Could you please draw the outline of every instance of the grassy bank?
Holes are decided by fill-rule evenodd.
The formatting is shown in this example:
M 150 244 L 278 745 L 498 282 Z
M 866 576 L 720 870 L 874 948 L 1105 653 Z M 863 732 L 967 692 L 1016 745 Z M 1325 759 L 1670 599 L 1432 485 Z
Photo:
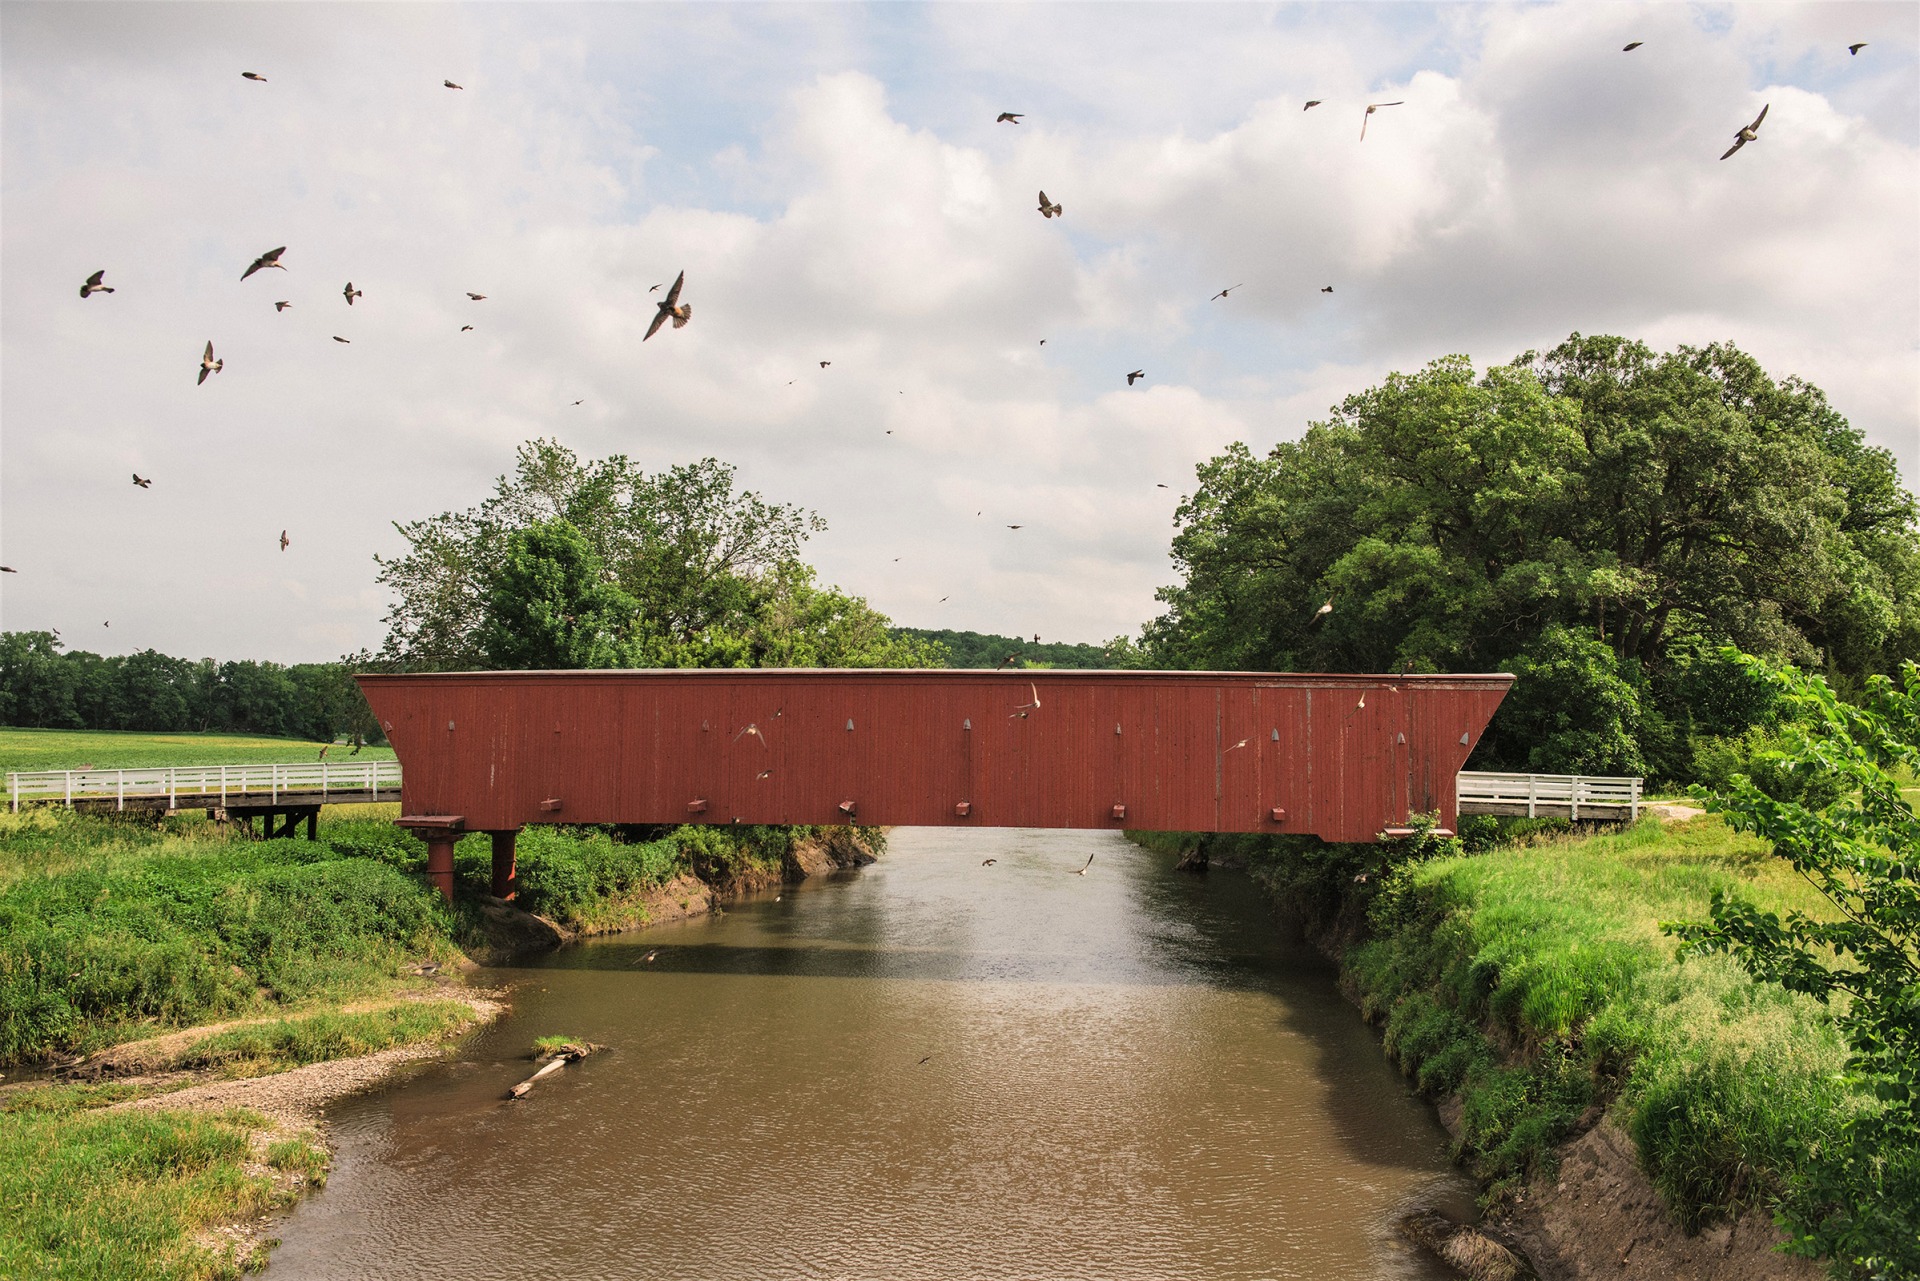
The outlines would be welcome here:
M 1388 868 L 1389 848 L 1254 838 L 1157 838 L 1162 846 L 1205 841 L 1213 858 L 1238 859 L 1280 902 L 1301 914 L 1341 961 L 1344 980 L 1368 1017 L 1382 1024 L 1387 1050 L 1425 1096 L 1460 1103 L 1457 1156 L 1484 1180 L 1492 1202 L 1552 1169 L 1556 1146 L 1609 1111 L 1635 1139 L 1644 1168 L 1684 1224 L 1692 1226 L 1789 1195 L 1848 1109 L 1876 1106 L 1844 1081 L 1845 1047 L 1824 1007 L 1749 976 L 1725 957 L 1679 959 L 1661 921 L 1706 918 L 1713 891 L 1738 889 L 1767 908 L 1821 912 L 1816 894 L 1761 844 L 1707 816 L 1667 827 L 1651 819 L 1620 833 L 1582 839 L 1539 825 L 1477 830 L 1473 853 L 1456 842 L 1432 842 L 1410 862 Z
M 296 739 L 224 734 L 160 734 L 136 732 L 0 728 L 0 772 L 81 768 L 109 769 L 204 765 L 290 763 L 315 760 L 326 743 Z M 390 760 L 395 756 L 390 746 L 364 746 L 357 756 L 347 757 L 350 747 L 333 745 L 327 759 Z
M 172 818 L 77 814 L 45 807 L 0 817 L 0 1067 L 47 1063 L 222 1020 L 244 1024 L 171 1039 L 160 1052 L 114 1051 L 141 1070 L 242 1077 L 447 1037 L 474 1017 L 464 1002 L 424 999 L 423 962 L 447 968 L 489 942 L 484 916 L 464 892 L 487 888 L 491 851 L 484 836 L 462 841 L 456 854 L 462 897 L 449 907 L 422 880 L 426 848 L 376 807 L 329 807 L 316 840 L 248 841 L 194 814 Z M 0 1277 L 207 1277 L 233 1275 L 236 1255 L 198 1240 L 201 1227 L 251 1217 L 285 1194 L 288 1171 L 312 1175 L 319 1158 L 304 1141 L 283 1136 L 272 1151 L 249 1150 L 260 1119 L 184 1112 L 103 1110 L 137 1091 L 115 1081 L 0 1090 Z M 800 840 L 877 841 L 877 834 L 808 829 L 685 828 L 648 831 L 542 828 L 523 833 L 519 853 L 520 903 L 580 932 L 644 919 L 646 894 L 689 877 L 722 891 L 778 881 Z M 111 1072 L 114 1060 L 89 1059 L 88 1067 Z
M 164 1281 L 195 1281 L 239 1275 L 252 1251 L 237 1252 L 201 1235 L 209 1227 L 266 1212 L 290 1199 L 295 1181 L 312 1186 L 324 1182 L 325 1157 L 306 1137 L 288 1136 L 255 1151 L 254 1136 L 265 1120 L 241 1111 L 224 1115 L 166 1111 L 110 1112 L 89 1109 L 79 1090 L 40 1090 L 0 1102 L 0 1275 L 19 1280 L 140 1277 Z

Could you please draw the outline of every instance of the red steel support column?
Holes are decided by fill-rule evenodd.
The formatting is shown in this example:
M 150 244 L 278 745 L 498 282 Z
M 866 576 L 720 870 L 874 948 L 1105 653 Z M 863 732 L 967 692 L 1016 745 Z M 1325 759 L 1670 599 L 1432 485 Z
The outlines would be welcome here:
M 455 833 L 434 833 L 428 836 L 427 876 L 429 881 L 440 893 L 444 900 L 451 902 L 453 898 L 454 868 L 453 853 Z
M 516 892 L 516 843 L 517 829 L 502 831 L 494 831 L 490 833 L 492 845 L 492 893 L 495 897 L 509 901 L 514 899 Z

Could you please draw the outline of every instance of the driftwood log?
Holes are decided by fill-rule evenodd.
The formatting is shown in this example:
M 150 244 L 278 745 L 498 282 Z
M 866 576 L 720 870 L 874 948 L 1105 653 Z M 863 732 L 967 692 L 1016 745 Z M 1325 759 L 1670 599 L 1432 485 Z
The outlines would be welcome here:
M 590 1043 L 568 1043 L 538 1057 L 546 1060 L 532 1075 L 510 1088 L 506 1097 L 510 1100 L 523 1098 L 538 1080 L 562 1069 L 569 1063 L 578 1061 L 601 1047 Z

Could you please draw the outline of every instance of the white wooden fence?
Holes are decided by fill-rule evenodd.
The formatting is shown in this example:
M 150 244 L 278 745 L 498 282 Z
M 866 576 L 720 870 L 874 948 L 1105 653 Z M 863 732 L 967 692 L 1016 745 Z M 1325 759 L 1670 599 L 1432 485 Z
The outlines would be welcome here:
M 1640 777 L 1615 777 L 1463 772 L 1457 774 L 1457 797 L 1461 812 L 1504 813 L 1581 818 L 1583 808 L 1588 818 L 1615 817 L 1624 809 L 1628 818 L 1637 821 L 1643 781 Z
M 151 804 L 164 796 L 169 808 L 177 808 L 184 797 L 187 806 L 225 805 L 229 797 L 251 804 L 278 803 L 283 796 L 297 796 L 305 803 L 335 795 L 377 796 L 390 791 L 397 800 L 402 771 L 398 760 L 374 761 L 169 767 L 163 768 L 12 772 L 6 776 L 11 809 L 17 812 L 24 801 L 62 802 L 116 800 L 116 809 L 124 809 L 129 800 Z

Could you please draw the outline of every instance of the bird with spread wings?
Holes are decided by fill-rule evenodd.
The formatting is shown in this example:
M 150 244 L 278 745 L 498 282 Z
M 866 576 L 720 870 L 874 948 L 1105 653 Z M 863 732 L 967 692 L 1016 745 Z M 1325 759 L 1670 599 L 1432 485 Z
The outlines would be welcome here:
M 678 305 L 678 300 L 686 277 L 683 270 L 678 276 L 664 298 L 657 305 L 657 311 L 642 342 L 652 337 L 667 320 L 671 319 L 674 329 L 684 327 L 691 318 L 691 304 Z

